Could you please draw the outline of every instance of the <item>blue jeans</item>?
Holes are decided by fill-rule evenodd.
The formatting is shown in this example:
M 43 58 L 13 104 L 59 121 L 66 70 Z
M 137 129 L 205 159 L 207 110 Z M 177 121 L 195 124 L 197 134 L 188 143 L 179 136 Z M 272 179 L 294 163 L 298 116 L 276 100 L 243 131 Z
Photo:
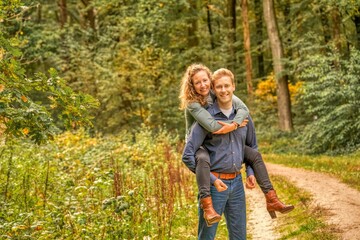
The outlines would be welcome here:
M 242 181 L 241 174 L 234 179 L 230 180 L 222 180 L 228 187 L 227 191 L 218 192 L 214 186 L 211 186 L 211 195 L 215 211 L 221 215 L 224 213 L 227 225 L 230 240 L 239 240 L 246 239 L 246 207 L 244 187 Z M 210 240 L 215 239 L 216 231 L 218 226 L 218 222 L 210 227 L 207 227 L 206 223 L 203 216 L 203 211 L 199 206 L 199 218 L 198 235 L 198 239 L 203 240 L 208 239 Z

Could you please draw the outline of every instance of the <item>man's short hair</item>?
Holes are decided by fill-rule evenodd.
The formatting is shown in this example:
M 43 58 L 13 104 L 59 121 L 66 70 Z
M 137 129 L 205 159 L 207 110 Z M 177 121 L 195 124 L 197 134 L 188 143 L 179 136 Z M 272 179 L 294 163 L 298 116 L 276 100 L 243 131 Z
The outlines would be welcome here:
M 232 84 L 235 84 L 234 76 L 232 72 L 229 70 L 225 68 L 221 68 L 217 70 L 213 73 L 212 78 L 212 83 L 214 83 L 214 81 L 219 79 L 224 76 L 226 76 L 230 77 L 230 78 L 232 82 Z

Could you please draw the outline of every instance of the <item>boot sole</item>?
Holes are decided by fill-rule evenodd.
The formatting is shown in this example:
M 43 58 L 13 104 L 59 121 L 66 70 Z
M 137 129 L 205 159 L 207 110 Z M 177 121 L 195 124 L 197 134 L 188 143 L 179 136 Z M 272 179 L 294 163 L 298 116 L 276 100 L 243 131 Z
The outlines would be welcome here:
M 208 219 L 205 218 L 205 214 L 204 213 L 204 217 L 207 227 L 210 227 L 214 224 L 220 221 L 221 219 L 221 215 L 220 217 L 216 217 L 208 220 Z
M 294 208 L 294 206 L 291 206 L 281 211 L 279 211 L 280 213 L 285 214 L 291 212 Z M 275 211 L 268 211 L 272 219 L 273 219 L 277 218 L 276 213 Z
M 294 206 L 291 206 L 282 211 L 280 211 L 280 213 L 285 214 L 291 212 L 294 208 Z

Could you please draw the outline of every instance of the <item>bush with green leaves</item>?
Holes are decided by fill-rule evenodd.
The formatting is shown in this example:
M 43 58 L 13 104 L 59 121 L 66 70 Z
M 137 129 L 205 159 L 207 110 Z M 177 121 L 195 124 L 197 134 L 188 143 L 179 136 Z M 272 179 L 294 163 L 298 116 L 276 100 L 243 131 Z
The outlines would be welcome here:
M 99 102 L 89 95 L 74 92 L 67 84 L 63 78 L 59 77 L 57 73 L 54 69 L 50 68 L 47 73 L 38 72 L 31 76 L 28 75 L 21 61 L 23 56 L 20 47 L 23 43 L 16 34 L 14 35 L 2 30 L 6 29 L 6 25 L 11 23 L 11 16 L 15 14 L 11 11 L 21 7 L 12 4 L 6 11 L 1 11 L 2 15 L 10 15 L 5 17 L 5 24 L 0 24 L 0 133 L 5 132 L 6 138 L 19 137 L 29 138 L 37 143 L 45 142 L 61 130 L 83 126 L 92 126 L 92 121 L 91 110 L 96 108 Z M 0 10 L 6 10 L 1 7 Z
M 197 208 L 195 178 L 181 161 L 179 139 L 163 131 L 154 136 L 149 129 L 143 128 L 135 134 L 123 131 L 119 136 L 91 137 L 83 131 L 79 131 L 75 134 L 68 132 L 56 136 L 54 141 L 39 145 L 23 140 L 13 140 L 11 145 L 0 145 L 0 178 L 2 185 L 0 193 L 0 239 L 160 239 L 179 239 L 188 235 L 196 235 Z M 194 228 L 189 229 L 184 225 L 185 221 Z
M 302 134 L 302 139 L 305 147 L 315 153 L 326 152 L 350 152 L 360 147 L 360 51 L 352 47 L 349 57 L 340 56 L 336 50 L 332 49 L 323 55 L 318 54 L 309 56 L 307 60 L 301 65 L 302 69 L 301 77 L 308 80 L 305 84 L 301 98 L 306 110 L 306 115 L 309 121 Z

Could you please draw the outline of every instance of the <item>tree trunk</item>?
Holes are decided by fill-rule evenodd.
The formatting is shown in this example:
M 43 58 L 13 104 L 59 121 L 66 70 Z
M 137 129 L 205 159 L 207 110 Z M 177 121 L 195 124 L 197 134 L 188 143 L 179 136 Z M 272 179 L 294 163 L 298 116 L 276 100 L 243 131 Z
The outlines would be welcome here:
M 90 26 L 94 31 L 94 32 L 96 31 L 95 18 L 94 8 L 92 7 L 88 7 L 90 3 L 90 1 L 88 0 L 82 0 L 82 2 L 87 10 L 86 14 L 86 18 L 88 21 Z
M 273 0 L 263 0 L 264 19 L 265 19 L 268 35 L 270 42 L 272 54 L 274 71 L 276 82 L 277 101 L 278 107 L 279 125 L 281 130 L 286 131 L 293 131 L 293 126 L 291 112 L 290 93 L 289 95 L 288 82 L 287 77 L 284 70 L 285 70 L 284 64 L 282 63 L 283 55 L 283 49 L 281 40 L 277 24 Z
M 228 14 L 227 14 L 229 21 L 229 32 L 228 36 L 229 42 L 229 51 L 230 51 L 228 63 L 228 67 L 231 71 L 235 72 L 236 60 L 236 51 L 235 47 L 236 39 L 236 0 L 228 0 L 227 6 L 227 10 Z
M 291 8 L 291 4 L 290 0 L 286 0 L 283 4 L 284 4 L 284 9 L 283 14 L 285 19 L 286 33 L 286 46 L 291 46 L 292 44 L 292 37 L 291 39 L 292 33 L 292 29 L 293 23 L 292 25 Z M 291 58 L 292 58 L 292 48 L 290 47 L 286 48 L 285 46 L 284 53 L 285 55 Z
M 322 26 L 323 32 L 322 36 L 324 37 L 324 45 L 325 45 L 330 41 L 331 37 L 329 33 L 330 31 L 329 23 L 328 18 L 328 14 L 326 10 L 326 9 L 323 8 L 325 7 L 321 7 L 320 10 L 320 15 Z
M 357 44 L 356 42 L 357 49 L 360 49 L 360 15 L 355 15 L 354 19 L 354 23 L 356 28 Z M 359 12 L 360 10 L 360 9 L 358 10 Z
M 248 5 L 247 0 L 241 0 L 242 15 L 243 23 L 244 44 L 245 54 L 246 75 L 246 79 L 248 95 L 250 100 L 251 100 L 253 94 L 252 73 L 252 67 L 251 48 L 250 31 L 248 15 Z
M 43 5 L 39 4 L 37 6 L 37 16 L 36 21 L 37 23 L 41 23 L 42 19 L 42 6 Z
M 198 9 L 197 4 L 197 0 L 188 0 L 191 7 L 190 11 L 192 16 L 193 17 L 189 20 L 188 35 L 188 46 L 191 47 L 198 46 L 199 42 L 199 41 L 196 34 L 198 30 L 198 24 L 197 17 Z
M 334 43 L 335 41 L 335 45 L 339 52 L 341 53 L 342 48 L 341 39 L 341 22 L 339 10 L 335 7 L 334 7 L 331 12 L 332 22 L 333 26 L 332 28 L 333 32 L 332 32 Z
M 256 77 L 260 77 L 263 78 L 265 75 L 264 59 L 263 50 L 263 46 L 262 48 L 263 43 L 262 42 L 264 38 L 263 35 L 263 15 L 261 10 L 259 9 L 262 9 L 261 2 L 260 0 L 256 0 L 255 2 L 254 0 L 255 7 L 255 11 L 258 13 L 255 15 L 256 21 L 256 30 L 257 38 L 256 36 L 257 42 L 257 50 L 258 72 L 258 76 Z
M 207 3 L 207 21 L 208 29 L 210 36 L 211 49 L 214 49 L 215 47 L 214 38 L 212 29 L 211 18 L 210 6 L 209 5 L 211 4 L 210 0 L 208 0 Z
M 67 21 L 68 14 L 67 13 L 67 4 L 66 0 L 58 0 L 58 4 L 60 11 L 60 24 L 61 28 L 63 28 Z

